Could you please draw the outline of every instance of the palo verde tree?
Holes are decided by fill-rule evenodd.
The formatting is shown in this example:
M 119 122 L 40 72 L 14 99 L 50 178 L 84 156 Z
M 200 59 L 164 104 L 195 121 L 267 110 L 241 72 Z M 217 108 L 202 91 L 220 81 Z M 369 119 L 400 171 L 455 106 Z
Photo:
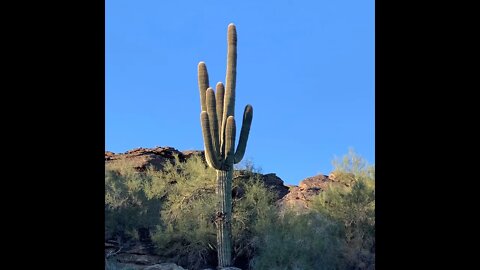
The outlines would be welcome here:
M 198 63 L 198 81 L 200 93 L 201 107 L 201 123 L 204 142 L 205 156 L 208 165 L 216 170 L 217 180 L 216 193 L 218 197 L 218 204 L 215 222 L 217 230 L 217 245 L 218 263 L 219 267 L 231 266 L 232 250 L 231 216 L 232 210 L 232 185 L 233 165 L 240 162 L 244 156 L 252 119 L 253 115 L 253 108 L 250 104 L 245 107 L 239 141 L 235 151 L 235 145 L 236 127 L 234 115 L 235 101 L 236 72 L 237 54 L 237 35 L 235 25 L 232 23 L 228 25 L 227 42 L 228 46 L 227 57 L 226 80 L 225 86 L 220 82 L 216 84 L 216 94 L 209 84 L 208 74 L 205 62 Z

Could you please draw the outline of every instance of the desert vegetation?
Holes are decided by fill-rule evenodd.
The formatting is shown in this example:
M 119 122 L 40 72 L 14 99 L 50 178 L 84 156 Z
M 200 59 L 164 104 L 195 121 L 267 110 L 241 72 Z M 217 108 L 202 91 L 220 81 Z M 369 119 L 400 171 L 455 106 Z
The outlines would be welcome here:
M 375 269 L 375 175 L 374 166 L 369 165 L 359 156 L 352 151 L 343 158 L 334 161 L 335 182 L 330 183 L 329 188 L 316 196 L 308 210 L 298 211 L 291 209 L 279 209 L 274 191 L 270 190 L 255 173 L 255 167 L 250 163 L 240 169 L 247 169 L 248 179 L 235 177 L 239 172 L 234 170 L 232 186 L 233 190 L 242 190 L 241 194 L 232 193 L 232 264 L 243 269 Z M 210 168 L 201 157 L 193 157 L 183 162 L 176 158 L 175 162 L 167 162 L 161 170 L 148 169 L 143 171 L 136 170 L 126 162 L 107 163 L 105 169 L 105 240 L 114 239 L 122 245 L 143 239 L 151 240 L 151 252 L 161 257 L 162 261 L 175 263 L 187 269 L 215 268 L 218 262 L 215 217 L 218 198 L 215 193 L 216 183 L 216 170 Z M 114 262 L 116 254 L 108 254 L 107 269 L 120 269 Z

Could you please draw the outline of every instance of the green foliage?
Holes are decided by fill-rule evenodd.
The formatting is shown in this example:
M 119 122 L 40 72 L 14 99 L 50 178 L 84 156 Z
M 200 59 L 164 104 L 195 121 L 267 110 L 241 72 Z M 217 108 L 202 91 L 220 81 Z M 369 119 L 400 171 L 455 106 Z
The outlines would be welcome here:
M 232 187 L 242 190 L 241 195 L 233 196 L 232 232 L 234 256 L 233 261 L 235 265 L 247 269 L 375 269 L 375 167 L 368 164 L 352 151 L 342 160 L 335 160 L 335 181 L 311 203 L 311 210 L 305 213 L 279 212 L 275 205 L 274 194 L 266 188 L 257 174 L 247 173 L 248 179 L 240 178 L 238 172 L 234 172 Z M 105 172 L 105 186 L 106 190 L 105 205 L 107 237 L 119 236 L 126 237 L 134 237 L 138 228 L 149 228 L 158 254 L 163 256 L 163 261 L 170 261 L 192 270 L 211 267 L 217 263 L 215 216 L 218 197 L 215 193 L 215 170 L 205 165 L 201 158 L 193 157 L 186 162 L 180 162 L 177 157 L 176 162 L 166 163 L 162 171 L 157 171 L 149 169 L 141 173 L 134 170 L 130 164 L 120 162 L 107 165 Z M 245 169 L 255 170 L 253 163 L 246 161 Z M 114 265 L 110 263 L 109 267 L 113 269 Z
M 244 195 L 240 198 L 236 198 L 234 201 L 233 213 L 232 217 L 233 223 L 232 229 L 234 253 L 234 262 L 239 263 L 243 260 L 247 260 L 253 257 L 255 250 L 258 245 L 258 240 L 259 234 L 264 226 L 266 220 L 270 220 L 275 214 L 276 210 L 274 204 L 275 198 L 274 193 L 267 188 L 254 174 L 251 174 L 249 180 L 240 182 L 238 178 L 234 178 L 234 186 L 238 187 L 244 190 Z
M 330 185 L 328 189 L 315 198 L 312 206 L 313 210 L 326 216 L 341 225 L 342 240 L 344 244 L 343 255 L 347 265 L 358 269 L 374 269 L 375 251 L 375 167 L 367 165 L 365 161 L 352 150 L 342 160 L 334 162 L 335 168 L 334 172 L 337 183 Z
M 153 239 L 160 255 L 189 269 L 200 269 L 208 265 L 215 265 L 216 252 L 216 230 L 214 222 L 218 197 L 215 194 L 215 170 L 205 166 L 201 159 L 192 159 L 187 162 L 165 167 L 163 171 L 157 173 L 156 179 L 174 180 L 176 184 L 170 188 L 165 197 L 164 205 L 161 214 L 162 225 L 157 226 Z M 252 256 L 255 248 L 256 227 L 259 220 L 273 212 L 274 195 L 257 179 L 253 175 L 246 181 L 241 181 L 234 177 L 233 186 L 238 187 L 244 190 L 244 196 L 234 199 L 234 204 L 232 216 L 233 222 L 232 230 L 233 246 L 236 260 L 248 259 Z
M 137 230 L 141 228 L 151 228 L 160 222 L 158 213 L 159 213 L 161 204 L 159 198 L 149 198 L 145 191 L 144 186 L 150 179 L 149 175 L 135 171 L 132 166 L 123 161 L 107 165 L 105 169 L 105 224 L 106 238 L 114 238 L 119 237 L 124 240 L 130 238 L 134 238 L 138 237 Z
M 189 267 L 189 269 L 195 269 L 206 263 L 214 248 L 216 240 L 213 219 L 215 212 L 216 199 L 215 194 L 215 171 L 207 167 L 200 157 L 192 157 L 186 162 L 180 162 L 177 156 L 174 161 L 165 163 L 162 171 L 157 171 L 150 168 L 143 172 L 136 171 L 131 164 L 124 162 L 119 162 L 108 164 L 105 171 L 105 214 L 107 238 L 117 237 L 119 236 L 123 239 L 134 238 L 139 228 L 148 228 L 152 233 L 154 242 L 160 255 L 171 260 Z
M 288 210 L 281 216 L 271 215 L 257 222 L 257 233 L 260 237 L 257 243 L 256 255 L 252 261 L 252 269 L 375 269 L 375 173 L 374 166 L 367 165 L 364 159 L 351 150 L 343 159 L 334 161 L 334 168 L 335 181 L 330 184 L 328 189 L 313 199 L 310 211 L 303 213 L 294 213 Z
M 342 269 L 341 261 L 339 257 L 339 230 L 337 225 L 318 213 L 313 213 L 299 214 L 288 211 L 281 216 L 279 215 L 264 220 L 260 229 L 259 227 L 261 237 L 258 246 L 258 254 L 253 260 L 252 265 L 253 269 L 293 270 L 294 269 L 310 270 L 319 269 Z
M 153 238 L 159 253 L 163 256 L 190 269 L 197 269 L 201 266 L 208 264 L 216 242 L 213 220 L 215 213 L 216 200 L 215 193 L 215 170 L 206 166 L 200 158 L 194 157 L 184 163 L 179 162 L 174 165 L 165 166 L 164 170 L 156 173 L 150 189 L 159 193 L 158 187 L 164 186 L 168 183 L 175 183 L 174 185 L 170 184 L 164 198 L 164 205 L 161 212 L 161 223 L 156 228 Z
M 256 165 L 252 159 L 243 159 L 242 161 L 237 164 L 235 164 L 235 170 L 240 170 L 249 172 L 254 173 L 262 173 L 263 170 L 262 169 L 260 166 Z

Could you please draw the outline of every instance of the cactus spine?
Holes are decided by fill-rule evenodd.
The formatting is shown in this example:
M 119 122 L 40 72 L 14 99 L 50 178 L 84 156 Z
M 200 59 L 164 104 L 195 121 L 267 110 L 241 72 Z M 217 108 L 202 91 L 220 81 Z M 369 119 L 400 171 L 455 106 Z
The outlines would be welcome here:
M 231 228 L 232 198 L 231 190 L 232 185 L 233 165 L 240 162 L 244 155 L 253 115 L 253 108 L 250 104 L 245 107 L 239 141 L 235 152 L 235 145 L 236 127 L 234 115 L 236 76 L 237 50 L 237 36 L 235 24 L 231 23 L 228 27 L 227 40 L 228 47 L 227 58 L 226 83 L 225 86 L 220 82 L 216 84 L 216 93 L 209 85 L 208 72 L 204 62 L 198 63 L 198 81 L 200 93 L 201 107 L 201 122 L 205 151 L 205 157 L 209 166 L 217 170 L 217 184 L 216 191 L 219 201 L 216 215 L 218 266 L 223 267 L 231 266 L 232 249 Z

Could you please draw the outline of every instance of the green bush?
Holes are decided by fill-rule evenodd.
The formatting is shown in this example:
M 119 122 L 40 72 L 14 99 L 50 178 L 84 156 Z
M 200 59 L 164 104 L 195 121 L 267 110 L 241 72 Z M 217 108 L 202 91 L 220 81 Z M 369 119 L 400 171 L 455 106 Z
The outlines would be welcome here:
M 276 212 L 274 204 L 275 200 L 274 193 L 268 189 L 258 177 L 258 175 L 251 174 L 249 179 L 245 181 L 240 181 L 235 177 L 232 184 L 244 190 L 244 195 L 239 198 L 234 198 L 233 202 L 232 225 L 233 243 L 234 255 L 233 260 L 235 264 L 243 268 L 247 267 L 249 262 L 254 256 L 263 224 L 269 221 Z
M 169 164 L 161 171 L 155 172 L 149 187 L 149 195 L 164 194 L 164 204 L 161 211 L 161 223 L 157 226 L 153 236 L 153 240 L 157 247 L 158 253 L 167 259 L 190 269 L 195 269 L 210 264 L 215 251 L 216 241 L 215 229 L 213 221 L 216 203 L 215 190 L 215 171 L 207 167 L 203 161 L 196 156 L 183 163 L 177 162 L 173 165 Z
M 175 185 L 171 186 L 165 196 L 165 200 L 161 215 L 161 225 L 157 226 L 153 239 L 158 248 L 158 252 L 167 259 L 190 269 L 200 269 L 207 266 L 216 265 L 216 232 L 214 223 L 217 201 L 215 193 L 215 170 L 207 167 L 200 158 L 193 158 L 185 163 L 179 163 L 174 166 L 166 166 L 161 172 L 157 172 L 150 189 L 157 190 L 154 186 L 164 186 L 159 182 L 174 181 Z M 254 240 L 256 222 L 273 210 L 273 194 L 252 173 L 250 179 L 242 181 L 235 177 L 232 186 L 244 190 L 243 196 L 238 198 L 234 197 L 232 219 L 232 233 L 234 253 L 234 263 L 242 265 L 252 257 L 255 246 Z
M 125 240 L 138 237 L 138 230 L 144 228 L 149 229 L 153 228 L 160 222 L 159 215 L 161 204 L 160 199 L 148 197 L 144 189 L 145 183 L 149 181 L 149 175 L 135 171 L 128 163 L 122 161 L 112 164 L 108 164 L 105 169 L 105 238 L 118 238 Z
M 242 192 L 233 196 L 232 230 L 235 265 L 244 269 L 375 269 L 375 173 L 374 166 L 370 166 L 360 157 L 352 151 L 341 160 L 334 160 L 334 168 L 335 181 L 323 192 L 313 200 L 311 210 L 302 214 L 287 211 L 280 213 L 276 207 L 274 194 L 263 184 L 258 174 L 247 173 L 248 179 L 238 177 L 238 172 L 234 173 L 232 186 Z M 158 254 L 162 256 L 164 261 L 174 262 L 186 268 L 193 270 L 216 266 L 216 232 L 214 223 L 217 201 L 215 193 L 215 170 L 208 167 L 200 157 L 192 157 L 186 162 L 180 162 L 177 157 L 174 163 L 166 163 L 162 171 L 148 169 L 144 172 L 136 172 L 132 166 L 124 162 L 108 164 L 105 171 L 105 216 L 107 237 L 137 237 L 137 231 L 142 228 L 149 228 Z M 250 161 L 244 167 L 252 172 L 256 169 Z
M 312 207 L 313 211 L 323 214 L 340 225 L 343 245 L 342 255 L 346 265 L 350 269 L 375 269 L 375 167 L 367 165 L 366 161 L 351 150 L 341 161 L 335 160 L 334 163 L 335 168 L 334 173 L 336 182 L 331 184 L 328 189 L 315 198 Z
M 337 225 L 318 213 L 313 213 L 299 214 L 287 211 L 282 216 L 278 215 L 264 221 L 259 231 L 260 238 L 257 255 L 252 261 L 252 269 L 259 269 L 286 270 L 300 269 L 304 270 L 325 269 L 342 269 L 339 254 L 339 230 Z
M 334 169 L 335 181 L 330 184 L 328 189 L 313 199 L 310 210 L 305 213 L 295 213 L 288 209 L 283 215 L 272 215 L 257 222 L 259 239 L 255 256 L 252 262 L 252 269 L 375 269 L 375 173 L 374 166 L 367 165 L 365 160 L 351 150 L 342 160 L 334 160 Z

